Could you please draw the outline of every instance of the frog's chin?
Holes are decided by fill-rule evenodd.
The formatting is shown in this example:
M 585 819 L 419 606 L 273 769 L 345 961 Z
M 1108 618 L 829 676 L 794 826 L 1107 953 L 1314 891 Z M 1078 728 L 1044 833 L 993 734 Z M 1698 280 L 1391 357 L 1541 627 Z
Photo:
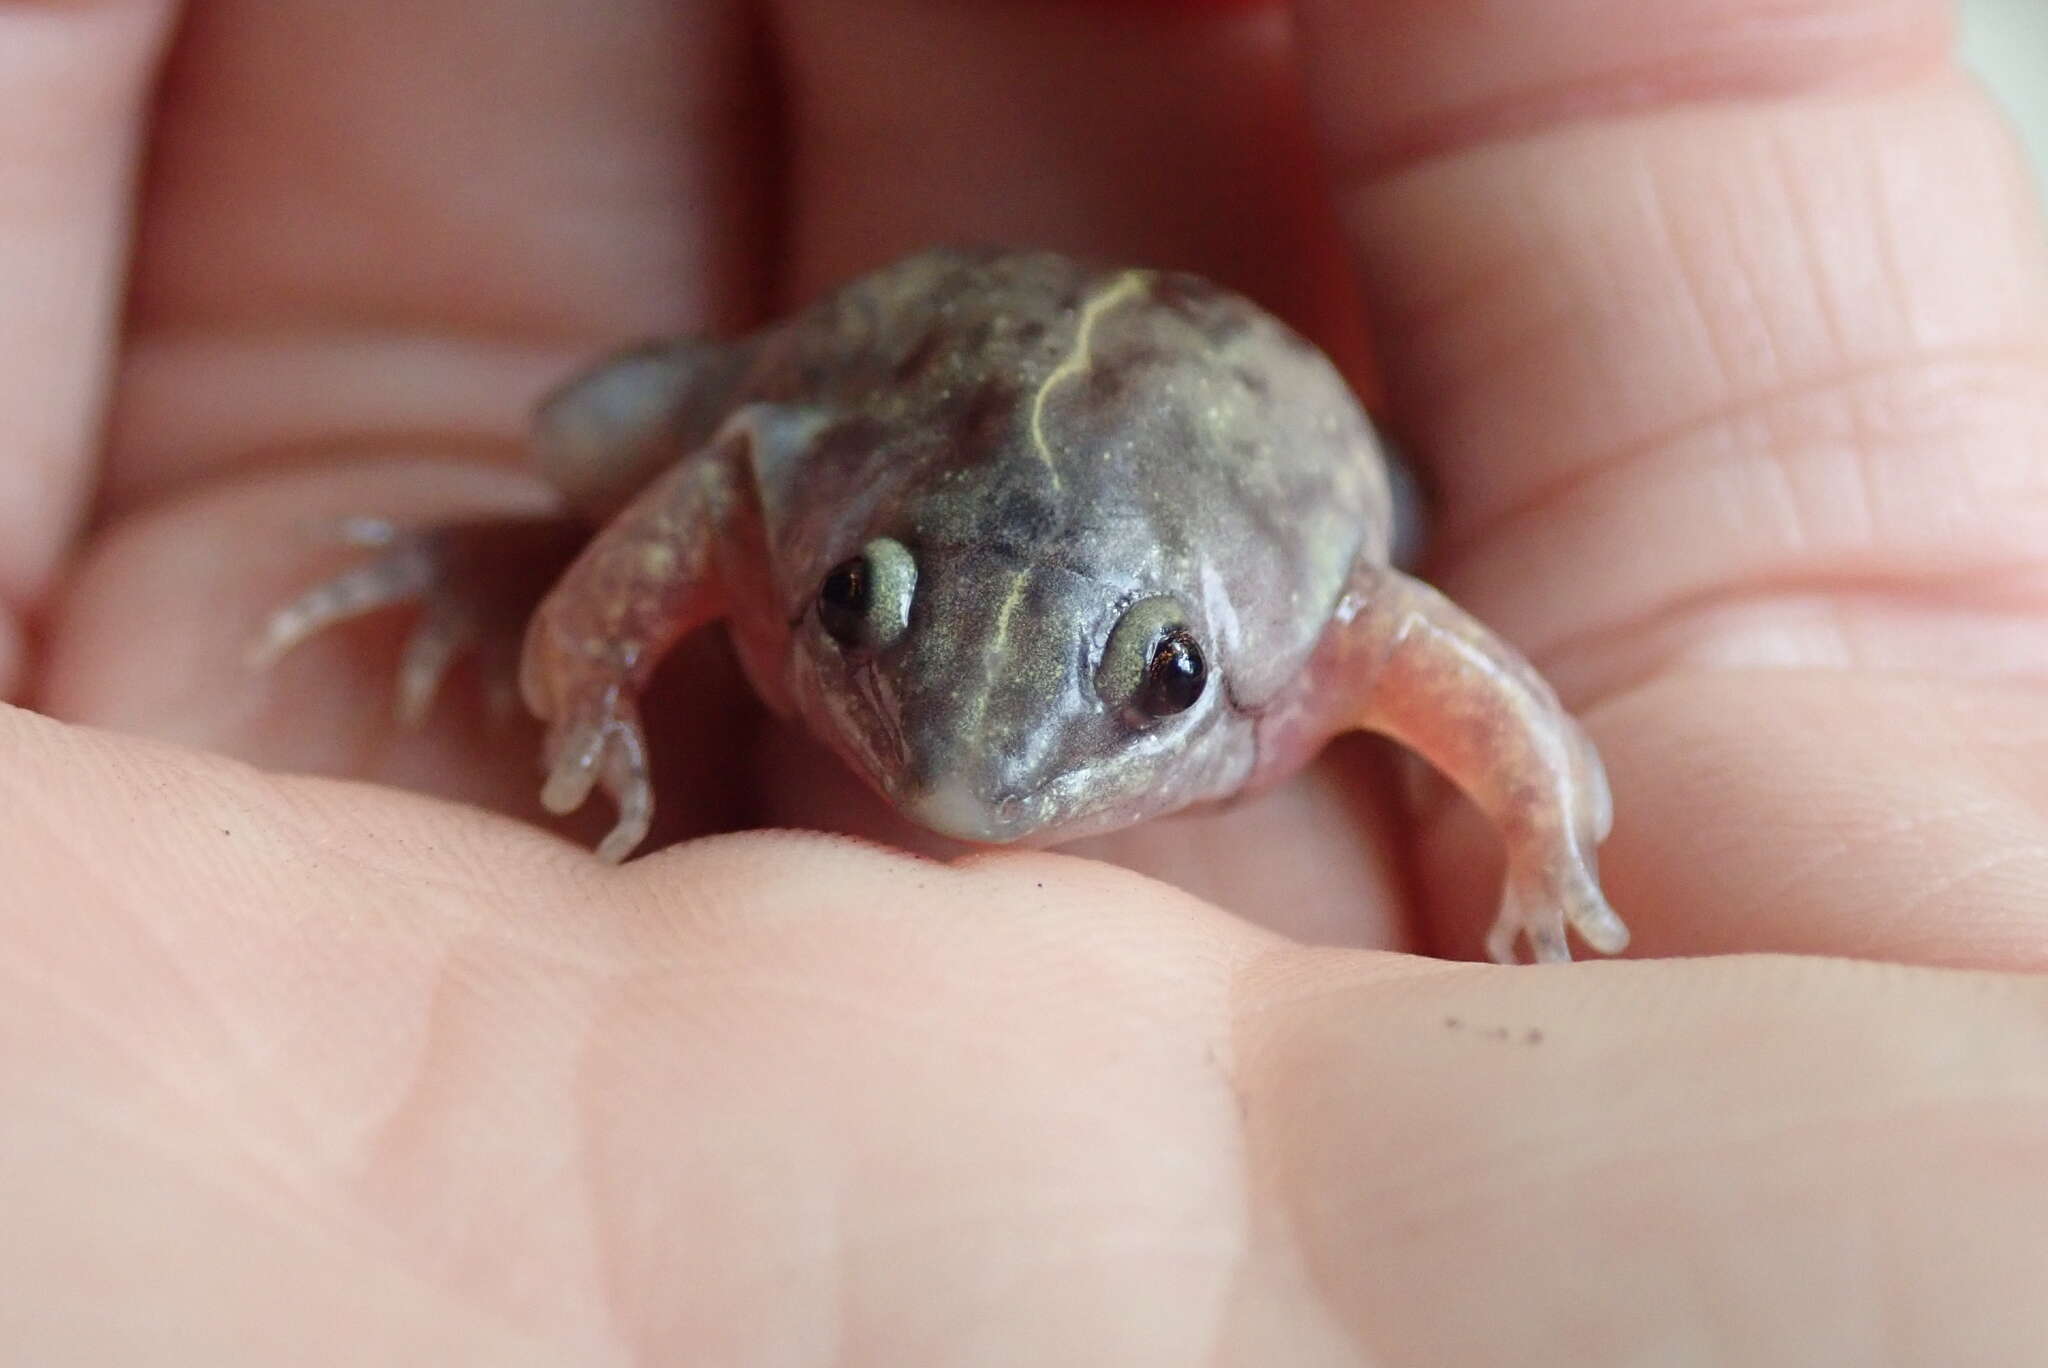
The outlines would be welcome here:
M 917 792 L 899 795 L 895 800 L 900 810 L 913 821 L 935 833 L 955 840 L 988 845 L 1037 844 L 1043 826 L 1029 797 L 991 801 L 976 791 L 971 783 L 960 777 L 945 777 Z
M 979 792 L 969 780 L 948 778 L 911 793 L 898 792 L 890 799 L 899 812 L 923 828 L 950 839 L 979 845 L 1045 848 L 1127 827 L 1153 813 L 1135 815 L 1103 806 L 1080 808 L 1064 801 L 1063 786 L 1056 784 L 1028 794 L 993 801 Z

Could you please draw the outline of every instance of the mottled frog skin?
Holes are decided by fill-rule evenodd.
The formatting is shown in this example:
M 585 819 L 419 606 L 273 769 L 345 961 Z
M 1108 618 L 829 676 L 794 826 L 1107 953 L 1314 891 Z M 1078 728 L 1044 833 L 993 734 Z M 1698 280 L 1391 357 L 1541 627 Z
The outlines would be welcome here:
M 1603 953 L 1621 950 L 1627 934 L 1600 894 L 1593 855 L 1612 818 L 1602 769 L 1584 734 L 1522 658 L 1437 593 L 1389 565 L 1394 511 L 1383 450 L 1362 408 L 1321 353 L 1251 302 L 1184 273 L 1098 268 L 1047 253 L 940 250 L 897 261 L 748 338 L 645 346 L 606 360 L 544 401 L 533 426 L 534 461 L 564 498 L 563 516 L 403 531 L 359 523 L 379 557 L 313 590 L 272 619 L 262 645 L 270 657 L 337 619 L 405 599 L 426 607 L 402 672 L 400 698 L 417 714 L 453 653 L 528 617 L 518 671 L 525 703 L 546 724 L 544 804 L 566 813 L 602 786 L 620 812 L 599 853 L 621 860 L 646 837 L 654 795 L 637 703 L 657 662 L 683 634 L 723 621 L 761 698 L 806 726 L 902 813 L 937 832 L 971 841 L 1050 844 L 1265 788 L 1297 770 L 1336 732 L 1371 728 L 1404 741 L 1456 781 L 1500 827 L 1510 858 L 1493 957 L 1567 958 L 1566 924 Z M 535 608 L 533 576 L 491 574 L 492 560 L 569 560 Z

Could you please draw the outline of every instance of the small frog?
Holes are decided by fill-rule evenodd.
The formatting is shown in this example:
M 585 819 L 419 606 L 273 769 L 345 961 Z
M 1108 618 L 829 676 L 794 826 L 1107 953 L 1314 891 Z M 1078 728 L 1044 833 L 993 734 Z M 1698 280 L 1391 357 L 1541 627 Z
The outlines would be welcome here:
M 1567 924 L 1598 952 L 1620 952 L 1628 934 L 1600 892 L 1593 853 L 1612 823 L 1604 769 L 1586 736 L 1524 659 L 1440 594 L 1391 566 L 1396 502 L 1376 431 L 1336 370 L 1315 348 L 1249 301 L 1185 273 L 1093 267 L 1055 254 L 937 249 L 896 261 L 750 337 L 649 345 L 609 358 L 544 400 L 533 423 L 532 454 L 566 512 L 407 531 L 366 520 L 352 530 L 380 554 L 289 604 L 270 620 L 259 650 L 270 659 L 332 622 L 404 600 L 425 608 L 400 670 L 401 712 L 420 714 L 456 652 L 518 639 L 518 690 L 545 726 L 543 805 L 567 814 L 602 786 L 618 815 L 598 854 L 617 862 L 644 841 L 655 801 L 638 702 L 659 660 L 686 633 L 723 621 L 750 682 L 773 710 L 800 720 L 898 810 L 933 831 L 972 842 L 1050 844 L 1264 789 L 1297 770 L 1335 733 L 1364 728 L 1397 738 L 1457 783 L 1501 829 L 1508 852 L 1505 894 L 1487 947 L 1494 959 L 1568 959 Z

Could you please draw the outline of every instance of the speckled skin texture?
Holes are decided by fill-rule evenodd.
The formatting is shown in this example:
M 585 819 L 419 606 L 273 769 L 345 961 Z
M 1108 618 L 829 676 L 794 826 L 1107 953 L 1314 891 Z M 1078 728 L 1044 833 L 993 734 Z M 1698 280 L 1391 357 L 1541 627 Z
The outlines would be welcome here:
M 1611 820 L 1598 756 L 1531 667 L 1446 599 L 1387 565 L 1394 517 L 1384 458 L 1371 424 L 1326 358 L 1252 303 L 1184 274 L 1089 267 L 1051 254 L 932 250 L 879 270 L 750 338 L 644 347 L 601 364 L 548 399 L 535 421 L 535 458 L 582 524 L 599 528 L 532 614 L 519 670 L 524 699 L 548 725 L 546 805 L 567 812 L 604 786 L 621 813 L 600 853 L 621 859 L 645 838 L 654 794 L 636 702 L 661 656 L 685 633 L 723 621 L 761 698 L 808 727 L 904 814 L 941 833 L 978 841 L 1052 843 L 1257 790 L 1290 775 L 1337 732 L 1366 727 L 1400 738 L 1456 781 L 1503 830 L 1510 874 L 1491 953 L 1511 959 L 1522 935 L 1538 959 L 1565 958 L 1567 922 L 1600 951 L 1619 951 L 1627 935 L 1600 895 L 1592 857 Z M 477 635 L 460 585 L 435 583 L 433 549 L 510 535 L 476 527 L 437 543 L 396 535 L 380 561 L 307 596 L 273 621 L 268 645 L 279 650 L 338 616 L 408 596 L 430 604 L 401 694 L 430 691 L 453 641 Z M 900 610 L 871 640 L 838 640 L 820 610 L 821 584 L 877 542 L 902 563 Z M 1159 717 L 1134 704 L 1159 624 L 1171 624 L 1198 648 L 1206 678 L 1192 706 Z

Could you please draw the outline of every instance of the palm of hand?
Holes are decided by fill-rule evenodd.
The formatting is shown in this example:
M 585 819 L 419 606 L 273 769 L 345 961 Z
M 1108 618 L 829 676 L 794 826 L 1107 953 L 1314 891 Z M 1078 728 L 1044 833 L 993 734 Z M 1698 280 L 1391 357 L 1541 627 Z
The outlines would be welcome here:
M 1650 954 L 1772 948 L 2023 971 L 2043 962 L 2048 821 L 2039 593 L 2048 421 L 2040 386 L 2048 265 L 1975 94 L 1925 73 L 1926 30 L 1871 24 L 1793 58 L 1743 46 L 1744 0 L 1698 0 L 1690 32 L 1621 29 L 1568 43 L 1520 18 L 1453 58 L 1423 4 L 1371 21 L 1304 5 L 1346 240 L 1304 188 L 1307 133 L 1273 16 L 911 5 L 848 30 L 846 6 L 782 5 L 785 145 L 767 148 L 739 5 L 539 5 L 486 34 L 450 6 L 195 4 L 151 123 L 124 125 L 160 6 L 0 20 L 57 36 L 20 92 L 62 128 L 16 167 L 31 213 L 0 267 L 53 286 L 15 322 L 14 413 L 39 455 L 0 535 L 16 601 L 38 603 L 69 537 L 103 370 L 116 374 L 99 511 L 26 684 L 45 711 L 289 767 L 358 775 L 528 811 L 531 756 L 481 731 L 394 735 L 378 628 L 319 644 L 267 690 L 236 665 L 250 623 L 308 570 L 301 526 L 337 512 L 432 513 L 531 496 L 507 467 L 526 396 L 589 352 L 636 333 L 729 325 L 919 241 L 998 237 L 1199 267 L 1250 290 L 1355 356 L 1346 263 L 1360 263 L 1397 414 L 1442 484 L 1445 586 L 1532 651 L 1590 718 L 1622 798 L 1608 885 Z M 10 714 L 6 854 L 29 894 L 4 906 L 7 1138 L 27 1332 L 80 1358 L 96 1343 L 349 1345 L 348 1356 L 530 1356 L 633 1346 L 664 1358 L 1308 1362 L 1353 1351 L 1435 1363 L 1713 1341 L 1834 1345 L 1861 1326 L 1970 1323 L 1989 1345 L 2030 1343 L 2027 1232 L 2038 1231 L 2044 992 L 2020 977 L 1899 974 L 1833 961 L 1714 961 L 1511 974 L 1301 948 L 1132 875 L 1060 857 L 1001 857 L 950 870 L 816 837 L 735 836 L 608 871 L 526 827 L 381 788 L 286 779 Z M 1237 813 L 1145 828 L 1090 848 L 1322 943 L 1467 950 L 1491 896 L 1484 830 L 1451 808 L 1424 824 L 1410 897 L 1375 754 L 1344 749 L 1299 786 Z M 866 831 L 879 819 L 751 722 L 715 657 L 677 678 L 678 831 L 799 818 Z M 142 135 L 152 152 L 119 344 L 95 329 L 117 291 L 124 148 Z M 1910 1306 L 1840 1260 L 1842 1222 L 1876 1207 Z M 1685 109 L 1629 107 L 1624 77 L 1683 51 Z M 1786 94 L 1840 83 L 1853 93 L 1798 108 Z

